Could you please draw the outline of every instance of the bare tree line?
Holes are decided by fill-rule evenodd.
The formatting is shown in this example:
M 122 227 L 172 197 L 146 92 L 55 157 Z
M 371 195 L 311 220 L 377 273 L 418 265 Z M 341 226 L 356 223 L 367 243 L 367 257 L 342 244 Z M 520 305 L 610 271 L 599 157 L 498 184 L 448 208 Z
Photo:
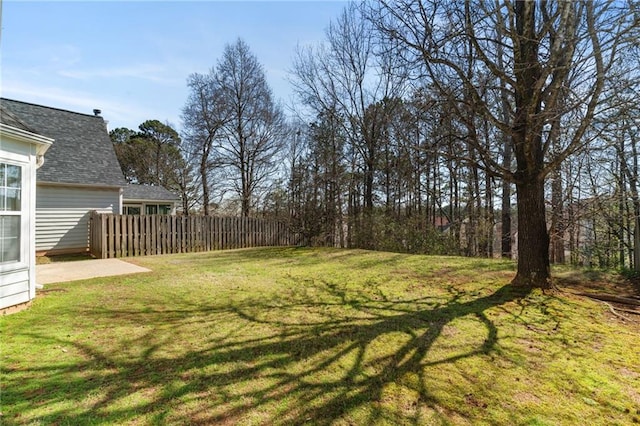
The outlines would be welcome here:
M 570 261 L 605 267 L 638 265 L 638 181 L 638 48 L 639 13 L 636 2 L 592 1 L 476 1 L 454 2 L 401 0 L 351 4 L 328 26 L 323 44 L 300 47 L 293 60 L 290 79 L 298 98 L 297 119 L 286 121 L 281 107 L 273 99 L 261 66 L 243 40 L 229 45 L 209 74 L 193 74 L 189 79 L 190 95 L 183 112 L 184 129 L 181 148 L 194 190 L 184 192 L 205 215 L 224 208 L 245 215 L 267 215 L 289 220 L 309 244 L 413 252 L 518 257 L 516 285 L 551 288 L 550 263 Z

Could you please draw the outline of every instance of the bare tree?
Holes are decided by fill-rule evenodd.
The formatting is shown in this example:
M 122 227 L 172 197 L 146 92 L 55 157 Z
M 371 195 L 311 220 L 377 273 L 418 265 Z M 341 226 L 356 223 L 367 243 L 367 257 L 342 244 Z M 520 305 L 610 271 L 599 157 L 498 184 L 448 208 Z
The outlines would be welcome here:
M 517 195 L 518 221 L 518 267 L 514 284 L 529 287 L 550 288 L 549 245 L 545 208 L 545 178 L 564 161 L 589 143 L 593 121 L 604 106 L 608 94 L 606 85 L 612 65 L 637 24 L 638 15 L 629 12 L 630 3 L 579 1 L 478 1 L 452 2 L 407 0 L 383 1 L 368 5 L 368 15 L 380 32 L 405 48 L 404 58 L 417 65 L 443 94 L 452 97 L 455 114 L 464 117 L 469 102 L 474 102 L 474 112 L 481 115 L 500 131 L 509 135 L 514 149 L 516 168 L 498 162 L 495 145 L 474 144 L 478 166 L 494 175 L 515 183 Z M 488 77 L 509 91 L 509 99 L 513 112 L 508 122 L 483 96 L 484 84 Z M 551 148 L 550 126 L 570 113 L 579 118 L 564 134 L 557 150 Z M 471 46 L 469 57 L 460 55 L 466 51 L 458 46 Z M 472 74 L 462 65 L 475 61 Z M 447 90 L 456 82 L 462 88 L 458 91 Z M 500 38 L 496 37 L 494 28 L 499 28 Z
M 608 115 L 600 120 L 616 123 L 600 134 L 600 145 L 591 152 L 588 160 L 593 170 L 591 174 L 592 193 L 598 196 L 598 212 L 607 224 L 606 232 L 615 236 L 618 254 L 618 261 L 612 263 L 622 267 L 631 266 L 640 272 L 640 108 L 637 102 L 640 85 L 637 68 L 632 71 L 627 79 L 621 79 L 617 87 L 617 96 Z M 615 249 L 609 248 L 612 253 Z
M 274 103 L 261 66 L 245 42 L 240 40 L 226 46 L 222 56 L 208 74 L 194 74 L 189 77 L 188 84 L 190 93 L 182 115 L 185 131 L 185 136 L 192 158 L 196 161 L 202 193 L 202 204 L 205 215 L 210 215 L 214 185 L 218 187 L 220 202 L 228 192 L 235 193 L 240 201 L 242 215 L 248 216 L 255 201 L 256 191 L 265 185 L 276 169 L 278 156 L 285 139 L 284 117 L 280 108 Z
M 241 211 L 243 216 L 249 216 L 256 192 L 262 188 L 277 169 L 279 156 L 286 137 L 285 119 L 282 110 L 274 101 L 262 67 L 245 42 L 239 39 L 234 43 L 226 46 L 222 57 L 216 66 L 215 83 L 219 89 L 226 118 L 222 127 L 220 137 L 215 140 L 216 162 L 228 171 L 228 176 L 233 190 L 241 200 Z
M 359 215 L 361 203 L 365 229 L 356 231 L 356 239 L 362 239 L 358 245 L 372 249 L 371 231 L 374 193 L 374 179 L 382 137 L 382 129 L 387 123 L 389 115 L 400 98 L 405 77 L 398 66 L 397 56 L 389 54 L 390 46 L 379 47 L 376 43 L 370 23 L 363 19 L 355 6 L 352 4 L 346 7 L 338 19 L 331 23 L 326 32 L 326 42 L 316 49 L 310 47 L 298 49 L 292 71 L 292 83 L 300 99 L 310 107 L 316 116 L 334 114 L 345 118 L 337 121 L 347 135 L 353 168 L 352 178 L 361 173 L 362 194 L 356 195 L 353 190 L 349 196 L 350 218 L 360 224 Z M 354 188 L 360 186 L 360 182 L 351 182 Z
M 215 169 L 214 158 L 214 144 L 220 136 L 223 125 L 229 121 L 229 113 L 225 103 L 216 77 L 215 70 L 212 69 L 209 74 L 194 74 L 189 77 L 188 82 L 190 93 L 182 114 L 184 130 L 184 139 L 188 156 L 196 164 L 202 196 L 201 204 L 205 215 L 210 215 L 212 174 Z

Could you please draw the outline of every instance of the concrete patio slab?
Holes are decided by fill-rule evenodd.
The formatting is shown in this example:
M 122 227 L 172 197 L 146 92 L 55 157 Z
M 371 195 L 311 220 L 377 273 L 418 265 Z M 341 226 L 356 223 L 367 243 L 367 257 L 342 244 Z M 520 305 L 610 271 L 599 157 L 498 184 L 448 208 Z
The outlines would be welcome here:
M 38 285 L 79 280 L 100 277 L 114 276 L 146 272 L 150 272 L 150 270 L 118 259 L 97 259 L 93 260 L 89 260 L 62 262 L 38 265 L 36 267 L 36 281 Z

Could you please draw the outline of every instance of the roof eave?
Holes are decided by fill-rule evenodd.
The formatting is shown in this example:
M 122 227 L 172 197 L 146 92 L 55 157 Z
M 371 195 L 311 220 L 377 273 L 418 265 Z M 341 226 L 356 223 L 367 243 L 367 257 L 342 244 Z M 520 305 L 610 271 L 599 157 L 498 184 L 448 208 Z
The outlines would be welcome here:
M 180 199 L 164 199 L 142 198 L 127 198 L 123 196 L 123 203 L 172 203 L 176 204 L 176 203 L 180 202 Z
M 51 186 L 68 187 L 92 188 L 120 190 L 123 189 L 124 185 L 95 184 L 88 184 L 76 183 L 62 182 L 44 181 L 36 179 L 36 184 L 39 185 Z
M 50 138 L 34 133 L 11 126 L 0 123 L 0 133 L 7 135 L 19 141 L 36 145 L 36 154 L 40 156 L 44 155 L 49 148 L 54 143 L 54 139 Z

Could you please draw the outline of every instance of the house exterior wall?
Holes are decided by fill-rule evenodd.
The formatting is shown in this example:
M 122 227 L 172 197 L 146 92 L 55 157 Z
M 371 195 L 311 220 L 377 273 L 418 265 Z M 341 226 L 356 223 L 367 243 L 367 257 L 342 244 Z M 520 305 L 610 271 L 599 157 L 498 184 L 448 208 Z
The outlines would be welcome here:
M 89 249 L 89 211 L 95 210 L 101 213 L 108 213 L 119 214 L 121 210 L 121 201 L 120 188 L 104 188 L 52 185 L 38 183 L 36 191 L 36 245 L 35 249 L 39 254 L 48 253 L 52 254 L 59 253 L 84 252 Z
M 19 133 L 17 137 L 12 137 L 9 129 L 4 127 L 0 135 L 0 163 L 20 167 L 20 205 L 19 210 L 10 212 L 14 214 L 19 214 L 20 229 L 18 242 L 19 246 L 19 259 L 15 260 L 0 262 L 0 310 L 31 301 L 35 296 L 36 287 L 34 246 L 35 232 L 35 189 L 37 156 L 47 150 L 42 150 L 43 143 L 33 142 Z

